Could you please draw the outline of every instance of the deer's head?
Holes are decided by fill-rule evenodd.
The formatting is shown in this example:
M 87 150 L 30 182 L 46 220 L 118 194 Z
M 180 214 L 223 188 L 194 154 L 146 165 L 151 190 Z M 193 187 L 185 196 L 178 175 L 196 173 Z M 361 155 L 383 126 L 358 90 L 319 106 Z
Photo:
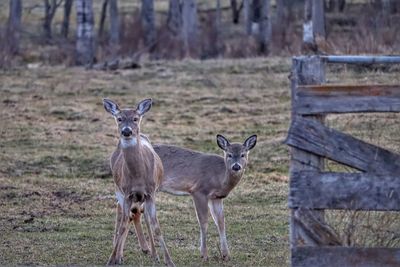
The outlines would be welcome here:
M 242 174 L 247 164 L 248 160 L 248 154 L 251 149 L 256 145 L 257 140 L 257 136 L 253 135 L 247 138 L 243 144 L 237 143 L 230 143 L 227 138 L 219 134 L 217 136 L 217 144 L 224 152 L 225 163 L 228 171 L 234 174 L 238 175 Z
M 120 139 L 123 145 L 135 144 L 136 138 L 140 133 L 140 123 L 143 116 L 147 111 L 149 111 L 152 105 L 152 99 L 147 99 L 143 100 L 139 103 L 135 109 L 120 109 L 116 103 L 109 99 L 103 99 L 103 104 L 106 111 L 111 114 L 115 118 L 118 128 Z

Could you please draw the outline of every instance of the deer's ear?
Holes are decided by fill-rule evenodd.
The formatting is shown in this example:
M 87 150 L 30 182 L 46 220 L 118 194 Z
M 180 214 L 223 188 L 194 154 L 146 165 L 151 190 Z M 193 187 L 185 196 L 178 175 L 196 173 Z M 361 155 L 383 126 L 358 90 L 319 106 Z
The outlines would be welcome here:
M 111 100 L 109 99 L 103 99 L 103 103 L 105 110 L 114 116 L 116 116 L 119 112 L 120 114 L 120 110 L 117 104 Z
M 246 149 L 247 150 L 251 150 L 256 145 L 257 139 L 257 135 L 253 135 L 249 137 L 245 140 L 245 141 L 243 145 Z
M 138 105 L 137 110 L 140 115 L 142 115 L 147 112 L 149 111 L 152 106 L 152 99 L 144 99 L 146 100 L 142 100 Z
M 220 148 L 225 151 L 226 151 L 228 147 L 230 144 L 230 142 L 223 136 L 219 134 L 217 136 L 217 143 Z

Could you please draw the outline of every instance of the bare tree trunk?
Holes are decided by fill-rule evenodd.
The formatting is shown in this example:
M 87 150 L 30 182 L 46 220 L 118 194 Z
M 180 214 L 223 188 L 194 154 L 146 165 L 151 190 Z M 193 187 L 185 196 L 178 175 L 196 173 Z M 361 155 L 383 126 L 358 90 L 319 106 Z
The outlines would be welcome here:
M 104 34 L 104 26 L 107 14 L 108 0 L 103 0 L 101 11 L 100 20 L 99 22 L 98 37 L 101 40 L 103 40 Z
M 7 26 L 8 50 L 9 49 L 9 54 L 17 54 L 19 51 L 19 43 L 21 27 L 22 9 L 22 4 L 21 0 L 10 0 L 9 15 Z
M 303 47 L 306 51 L 310 51 L 317 52 L 318 49 L 316 41 L 316 38 L 321 38 L 321 37 L 325 38 L 324 12 L 324 4 L 319 0 L 306 0 L 305 3 L 304 15 L 303 32 Z
M 70 17 L 73 0 L 65 0 L 64 5 L 64 14 L 63 21 L 62 25 L 61 34 L 64 38 L 68 38 L 69 28 Z
M 197 26 L 198 28 L 197 15 L 197 7 L 196 0 L 184 0 L 182 6 L 182 20 L 183 22 L 182 35 L 184 43 L 184 49 L 186 57 L 194 55 L 197 50 L 197 35 L 198 31 Z
M 239 6 L 238 7 L 237 0 L 231 0 L 230 3 L 231 3 L 232 15 L 232 19 L 234 24 L 238 24 L 239 22 L 240 17 L 240 13 L 243 7 L 244 3 L 244 1 L 243 0 Z
M 304 14 L 303 33 L 303 45 L 308 46 L 315 46 L 313 32 L 312 12 L 312 0 L 306 0 L 304 6 Z
M 250 0 L 243 0 L 244 17 L 245 23 L 245 30 L 248 35 L 251 35 L 252 29 L 252 14 L 250 6 Z
M 326 3 L 326 8 L 327 12 L 337 12 L 335 11 L 343 12 L 346 2 L 345 0 L 328 0 Z
M 150 50 L 148 51 L 153 52 L 155 48 L 156 44 L 156 37 L 155 20 L 154 5 L 154 1 L 152 0 L 142 0 L 141 17 L 141 21 L 144 34 L 144 40 L 145 46 Z
M 260 25 L 262 10 L 262 6 L 263 0 L 252 0 L 250 3 L 249 8 L 250 6 L 250 17 L 249 15 L 250 21 L 250 34 L 254 35 L 255 36 L 259 39 L 260 35 Z
M 168 29 L 175 35 L 179 35 L 181 33 L 182 25 L 182 18 L 181 5 L 179 1 L 180 0 L 169 0 L 169 6 L 167 22 Z
M 262 0 L 260 4 L 260 18 L 259 23 L 260 27 L 259 34 L 259 49 L 260 53 L 267 55 L 268 55 L 270 51 L 271 33 L 271 21 L 269 13 L 270 11 L 270 1 L 268 0 Z
M 381 18 L 382 16 L 381 24 L 382 22 L 382 27 L 390 26 L 390 15 L 394 13 L 395 13 L 395 9 L 394 2 L 391 0 L 381 0 Z
M 327 12 L 335 12 L 336 10 L 336 6 L 337 0 L 328 0 L 324 2 L 326 9 Z
M 110 45 L 113 56 L 114 58 L 118 52 L 120 39 L 119 26 L 120 26 L 119 19 L 118 3 L 117 0 L 108 0 L 110 1 L 109 6 L 110 10 Z
M 94 18 L 92 0 L 76 0 L 77 22 L 77 37 L 76 46 L 77 56 L 76 60 L 77 64 L 86 66 L 91 68 L 95 60 L 95 43 L 94 22 Z
M 216 0 L 216 15 L 215 19 L 216 19 L 215 23 L 216 31 L 216 46 L 217 56 L 219 57 L 221 54 L 222 47 L 221 36 L 221 2 L 220 0 Z
M 288 27 L 289 21 L 289 17 L 288 12 L 289 14 L 288 1 L 286 0 L 277 0 L 276 3 L 277 4 L 276 13 L 275 25 L 276 29 L 275 31 L 278 37 L 277 39 L 279 40 L 279 45 L 284 46 L 286 42 L 285 43 L 286 33 L 286 28 Z
M 261 16 L 262 10 L 261 12 L 262 6 L 262 4 L 263 0 L 252 0 L 252 21 L 258 23 L 260 22 Z
M 343 12 L 346 5 L 346 0 L 338 0 L 339 4 L 338 3 L 339 8 L 338 6 L 339 12 Z
M 51 0 L 51 2 L 48 0 L 44 0 L 45 10 L 45 14 L 43 26 L 44 31 L 46 39 L 48 39 L 48 40 L 52 38 L 52 30 L 51 25 L 56 11 L 58 7 L 61 3 L 61 1 L 57 2 L 57 0 Z
M 276 0 L 276 21 L 277 25 L 279 28 L 283 28 L 282 22 L 286 21 L 285 20 L 284 18 L 285 16 L 285 8 L 286 8 L 285 4 L 285 0 Z
M 325 14 L 323 1 L 317 0 L 313 0 L 312 7 L 312 21 L 314 38 L 320 38 L 324 40 L 326 39 L 325 22 Z

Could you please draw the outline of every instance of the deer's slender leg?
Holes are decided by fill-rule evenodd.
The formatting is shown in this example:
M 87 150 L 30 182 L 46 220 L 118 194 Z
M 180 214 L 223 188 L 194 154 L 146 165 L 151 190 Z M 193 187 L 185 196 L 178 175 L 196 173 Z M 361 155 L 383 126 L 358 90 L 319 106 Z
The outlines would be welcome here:
M 225 226 L 224 214 L 223 207 L 223 200 L 221 199 L 212 199 L 214 200 L 209 200 L 208 204 L 211 212 L 212 217 L 218 229 L 220 239 L 221 251 L 222 258 L 225 260 L 229 260 L 229 252 L 226 235 Z
M 113 242 L 113 246 L 117 245 L 116 244 L 116 241 L 118 233 L 118 229 L 119 229 L 122 218 L 122 210 L 121 206 L 117 203 L 116 210 L 116 217 L 115 230 Z
M 138 240 L 141 249 L 146 255 L 149 251 L 149 248 L 145 238 L 143 232 L 141 225 L 141 213 L 139 212 L 133 216 L 133 221 L 135 229 L 135 230 Z
M 171 258 L 162 234 L 161 231 L 158 219 L 156 213 L 156 207 L 153 198 L 150 198 L 145 201 L 145 213 L 149 218 L 149 228 L 151 228 L 154 234 L 157 238 L 159 242 L 160 246 L 163 251 L 164 255 L 164 261 L 167 266 L 175 266 Z
M 150 218 L 148 209 L 145 204 L 144 212 L 145 220 L 148 231 L 150 243 L 150 251 L 151 255 L 155 261 L 159 262 L 159 259 L 155 246 L 153 232 L 150 225 Z
M 208 260 L 208 253 L 206 241 L 207 237 L 208 221 L 208 210 L 207 203 L 208 201 L 206 196 L 202 194 L 193 194 L 193 197 L 196 213 L 200 228 L 200 247 L 201 257 L 204 261 Z
M 123 251 L 126 239 L 129 229 L 129 216 L 124 214 L 122 214 L 120 224 L 118 228 L 117 233 L 115 240 L 115 242 L 112 253 L 109 258 L 108 265 L 122 264 L 123 255 Z

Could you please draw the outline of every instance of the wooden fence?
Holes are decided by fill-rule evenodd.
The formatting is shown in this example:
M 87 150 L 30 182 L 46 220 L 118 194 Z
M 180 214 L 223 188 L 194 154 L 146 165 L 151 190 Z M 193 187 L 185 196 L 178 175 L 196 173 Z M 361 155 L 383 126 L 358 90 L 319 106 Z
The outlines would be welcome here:
M 325 126 L 324 121 L 325 115 L 331 113 L 380 112 L 400 112 L 400 85 L 359 85 L 349 86 L 330 84 L 325 84 L 325 64 L 330 63 L 367 64 L 379 63 L 383 64 L 400 63 L 400 57 L 333 56 L 294 57 L 291 76 L 292 120 L 286 142 L 291 148 L 289 206 L 291 210 L 290 223 L 290 235 L 291 263 L 292 267 L 309 266 L 400 266 L 400 249 L 392 248 L 371 248 L 345 247 L 330 226 L 324 222 L 324 209 L 400 211 L 400 155 L 363 141 Z M 362 172 L 359 173 L 344 173 L 324 172 L 324 158 L 352 167 Z

